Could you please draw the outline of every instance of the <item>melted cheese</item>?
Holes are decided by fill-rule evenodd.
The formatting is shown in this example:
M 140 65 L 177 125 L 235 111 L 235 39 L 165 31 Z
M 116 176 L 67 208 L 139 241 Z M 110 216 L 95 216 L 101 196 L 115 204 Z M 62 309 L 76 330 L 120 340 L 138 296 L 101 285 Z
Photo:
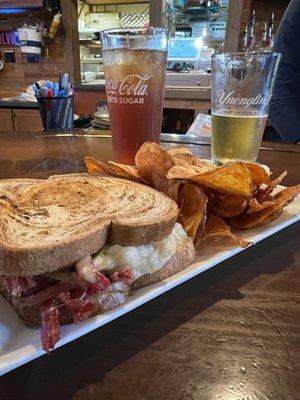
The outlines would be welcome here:
M 179 223 L 176 223 L 174 228 L 170 235 L 158 242 L 153 243 L 149 245 L 133 246 L 124 247 L 117 245 L 104 247 L 102 250 L 93 257 L 94 264 L 102 271 L 109 271 L 121 266 L 129 266 L 133 269 L 134 279 L 136 279 L 148 273 L 152 273 L 160 269 L 171 257 L 175 253 L 178 246 L 187 239 L 187 234 Z

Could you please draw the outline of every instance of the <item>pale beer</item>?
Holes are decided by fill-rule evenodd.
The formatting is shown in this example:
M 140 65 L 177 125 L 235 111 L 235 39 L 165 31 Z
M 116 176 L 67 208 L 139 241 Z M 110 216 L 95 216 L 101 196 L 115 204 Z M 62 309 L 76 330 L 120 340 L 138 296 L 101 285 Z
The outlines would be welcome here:
M 217 164 L 222 164 L 229 161 L 238 160 L 253 162 L 257 160 L 260 145 L 266 124 L 272 92 L 280 57 L 280 53 L 264 52 L 247 52 L 243 53 L 227 53 L 212 55 L 212 77 L 211 86 L 212 106 L 211 110 L 212 118 L 212 128 L 211 149 L 213 161 Z
M 212 116 L 212 158 L 216 164 L 221 164 L 233 160 L 255 161 L 257 159 L 259 148 L 266 123 L 267 119 L 267 115 L 234 115 L 234 113 L 229 114 L 213 113 Z

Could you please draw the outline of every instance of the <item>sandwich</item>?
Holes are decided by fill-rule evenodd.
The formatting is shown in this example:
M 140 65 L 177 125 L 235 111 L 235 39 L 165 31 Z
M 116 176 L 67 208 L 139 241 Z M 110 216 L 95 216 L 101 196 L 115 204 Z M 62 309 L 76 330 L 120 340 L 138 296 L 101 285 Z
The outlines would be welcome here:
M 178 215 L 178 208 L 175 202 L 164 194 L 144 185 L 124 179 L 76 174 L 55 176 L 44 180 L 22 179 L 9 179 L 0 181 L 0 289 L 2 294 L 14 308 L 21 319 L 28 323 L 41 325 L 41 340 L 44 351 L 50 352 L 60 338 L 60 325 L 79 322 L 117 306 L 125 301 L 132 291 L 161 280 L 187 267 L 194 258 L 194 246 L 181 225 L 176 222 Z

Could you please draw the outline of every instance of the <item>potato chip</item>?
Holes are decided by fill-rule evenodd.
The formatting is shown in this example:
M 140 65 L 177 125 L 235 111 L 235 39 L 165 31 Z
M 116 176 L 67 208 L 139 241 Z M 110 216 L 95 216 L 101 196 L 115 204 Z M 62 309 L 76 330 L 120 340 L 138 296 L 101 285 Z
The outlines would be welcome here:
M 138 182 L 143 183 L 147 183 L 145 180 L 140 177 L 137 171 L 137 168 L 135 167 L 117 163 L 110 161 L 107 164 L 108 166 L 121 176 L 122 175 L 128 179 L 129 180 Z
M 165 194 L 177 203 L 178 203 L 179 192 L 181 184 L 181 181 L 179 180 L 170 181 L 165 178 L 166 179 L 155 179 L 155 184 L 154 188 L 159 191 L 163 192 Z
M 246 214 L 252 214 L 256 212 L 260 211 L 273 205 L 274 203 L 274 199 L 270 196 L 269 195 L 269 200 L 266 200 L 261 203 L 260 204 L 256 198 L 252 198 L 249 203 L 249 206 L 246 211 Z
M 189 236 L 196 242 L 200 241 L 204 228 L 206 220 L 207 210 L 207 202 L 208 200 L 204 192 L 201 188 L 194 184 L 188 183 L 184 183 L 180 192 L 179 203 L 179 218 L 178 220 L 182 225 Z
M 198 159 L 197 157 L 192 154 L 186 153 L 180 153 L 172 155 L 172 158 L 174 162 L 174 164 L 180 166 L 184 166 L 197 165 Z
M 108 176 L 106 175 L 122 178 L 141 183 L 146 183 L 138 174 L 136 168 L 125 165 L 119 164 L 109 161 L 108 164 L 102 163 L 102 162 L 89 157 L 85 157 L 84 160 L 88 170 L 88 173 L 92 175 L 101 175 Z
M 270 182 L 269 174 L 263 166 L 253 163 L 244 163 L 249 171 L 250 172 L 252 181 L 254 185 L 259 186 L 262 184 L 269 184 Z
M 180 153 L 178 154 L 172 155 L 173 160 L 176 166 L 197 166 L 198 168 L 198 172 L 200 173 L 204 173 L 213 170 L 217 168 L 213 163 L 207 160 L 199 158 L 192 154 L 188 154 Z
M 172 147 L 168 149 L 167 152 L 172 156 L 179 154 L 193 154 L 191 150 L 187 147 Z
M 177 166 L 170 169 L 167 175 L 168 179 L 186 179 L 212 189 L 222 194 L 244 196 L 242 197 L 250 198 L 252 194 L 252 184 L 250 172 L 242 162 L 238 162 L 234 163 L 229 163 L 223 166 L 208 172 L 202 173 L 197 173 L 195 170 L 195 166 L 191 167 L 183 167 Z
M 196 156 L 192 152 L 189 147 L 177 147 L 166 150 L 155 142 L 146 142 L 138 151 L 135 157 L 136 167 L 115 163 L 111 161 L 105 164 L 90 157 L 84 159 L 89 173 L 95 175 L 109 175 L 127 179 L 149 185 L 162 192 L 177 202 L 179 209 L 179 220 L 188 234 L 193 240 L 196 247 L 201 241 L 210 238 L 229 238 L 242 247 L 249 245 L 247 241 L 231 232 L 230 226 L 241 229 L 248 229 L 266 224 L 279 216 L 285 206 L 289 204 L 300 191 L 300 185 L 285 189 L 273 196 L 272 192 L 287 174 L 286 171 L 274 180 L 270 182 L 269 173 L 266 168 L 256 163 L 242 162 L 229 162 L 219 168 L 209 161 Z M 222 218 L 226 218 L 226 223 Z
M 230 219 L 230 225 L 231 225 L 239 229 L 247 229 L 256 227 L 267 224 L 276 218 L 282 212 L 283 208 L 293 201 L 296 196 L 300 191 L 300 184 L 295 186 L 286 188 L 274 195 L 274 204 L 269 207 L 255 213 L 249 214 L 245 213 L 237 217 Z
M 209 202 L 210 209 L 217 215 L 221 217 L 227 218 L 232 217 L 239 215 L 243 213 L 247 207 L 249 202 L 245 197 L 238 195 L 221 195 L 216 193 L 212 195 L 211 199 Z
M 137 153 L 135 157 L 135 161 L 138 172 L 140 176 L 154 186 L 154 181 L 157 176 L 165 178 L 169 169 L 175 165 L 171 156 L 166 150 L 156 143 L 152 142 L 145 142 L 140 148 Z
M 287 175 L 287 171 L 284 172 L 274 180 L 269 183 L 266 187 L 258 191 L 255 195 L 255 196 L 260 204 L 261 203 L 267 199 L 268 197 L 273 191 L 281 182 L 285 177 Z
M 175 166 L 170 169 L 167 174 L 167 178 L 170 179 L 179 179 L 179 177 L 181 177 L 180 179 L 190 180 L 194 177 L 200 173 L 202 173 L 202 169 L 197 166 L 192 165 L 188 166 Z
M 135 160 L 138 174 L 152 186 L 156 189 L 164 193 L 177 202 L 178 198 L 180 184 L 180 180 L 171 181 L 166 178 L 168 172 L 174 165 L 171 155 L 164 149 L 156 143 L 152 142 L 146 142 L 141 146 L 136 155 Z
M 84 157 L 84 161 L 85 163 L 89 174 L 94 175 L 113 175 L 113 170 L 108 166 L 104 163 L 93 158 L 89 157 Z
M 250 243 L 242 238 L 232 233 L 229 226 L 225 223 L 223 219 L 213 214 L 209 214 L 205 227 L 203 234 L 202 241 L 206 240 L 209 238 L 229 238 L 235 242 L 237 244 L 242 247 L 247 247 Z

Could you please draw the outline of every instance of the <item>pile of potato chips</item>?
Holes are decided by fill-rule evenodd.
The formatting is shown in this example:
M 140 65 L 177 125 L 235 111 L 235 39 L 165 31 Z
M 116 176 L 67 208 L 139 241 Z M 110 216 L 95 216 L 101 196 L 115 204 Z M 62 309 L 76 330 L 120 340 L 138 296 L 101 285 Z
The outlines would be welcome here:
M 273 191 L 286 175 L 286 171 L 275 179 L 270 181 L 270 175 L 263 166 L 257 164 L 244 162 L 230 162 L 220 167 L 216 166 L 209 161 L 195 156 L 188 148 L 182 147 L 166 150 L 155 142 L 147 142 L 138 151 L 135 158 L 136 167 L 119 164 L 110 161 L 106 164 L 89 157 L 84 158 L 89 174 L 108 175 L 123 178 L 148 185 L 164 193 L 177 202 L 179 209 L 179 221 L 183 226 L 189 236 L 193 238 L 196 248 L 207 238 L 219 238 L 228 237 L 242 247 L 246 247 L 249 243 L 231 231 L 231 228 L 245 229 L 257 227 L 268 223 L 279 216 L 285 206 L 291 202 L 300 191 L 300 185 L 287 188 L 273 195 Z

